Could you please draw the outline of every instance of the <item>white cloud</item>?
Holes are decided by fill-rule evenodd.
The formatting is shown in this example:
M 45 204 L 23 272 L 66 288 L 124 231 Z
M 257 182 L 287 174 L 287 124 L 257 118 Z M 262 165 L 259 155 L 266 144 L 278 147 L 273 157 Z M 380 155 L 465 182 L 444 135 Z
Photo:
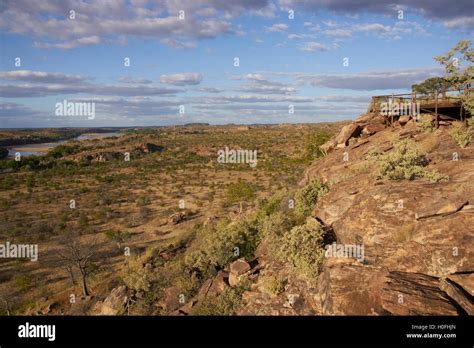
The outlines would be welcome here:
M 71 40 L 60 43 L 50 43 L 38 42 L 34 42 L 33 47 L 37 48 L 48 49 L 52 48 L 65 49 L 70 49 L 82 46 L 93 45 L 101 43 L 101 38 L 95 35 L 93 36 L 85 37 Z
M 443 70 L 437 67 L 435 68 L 428 68 L 372 71 L 350 74 L 316 74 L 296 73 L 291 75 L 300 83 L 306 83 L 314 86 L 330 88 L 356 90 L 364 90 L 368 91 L 372 90 L 395 89 L 409 89 L 412 84 L 422 81 L 428 78 L 442 75 Z
M 168 38 L 161 40 L 161 42 L 169 46 L 176 48 L 182 49 L 186 49 L 195 48 L 196 46 L 196 44 L 192 42 L 181 42 L 177 40 L 169 38 Z
M 203 79 L 203 75 L 198 73 L 178 73 L 180 74 L 161 75 L 160 80 L 162 83 L 175 85 L 180 86 L 191 85 L 195 85 L 199 84 L 202 80 Z
M 306 42 L 302 47 L 301 45 L 300 50 L 307 52 L 324 51 L 328 51 L 329 49 L 329 47 L 321 43 L 312 41 L 310 42 Z
M 274 24 L 271 26 L 266 28 L 265 31 L 268 32 L 282 32 L 288 29 L 290 27 L 286 24 L 282 23 L 277 23 L 279 24 Z

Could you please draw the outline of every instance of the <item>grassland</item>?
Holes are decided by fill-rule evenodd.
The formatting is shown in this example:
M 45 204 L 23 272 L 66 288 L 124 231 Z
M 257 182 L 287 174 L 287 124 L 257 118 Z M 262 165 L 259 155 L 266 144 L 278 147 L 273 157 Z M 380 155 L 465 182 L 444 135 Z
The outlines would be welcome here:
M 258 202 L 278 191 L 293 192 L 306 165 L 321 155 L 317 147 L 340 128 L 342 124 L 320 124 L 312 125 L 232 126 L 202 126 L 170 127 L 123 130 L 121 137 L 71 141 L 40 157 L 23 157 L 19 163 L 11 159 L 0 160 L 0 240 L 13 243 L 38 244 L 39 256 L 37 263 L 21 259 L 0 259 L 0 308 L 2 314 L 44 314 L 49 313 L 90 314 L 95 300 L 103 299 L 121 283 L 136 291 L 142 299 L 132 310 L 132 314 L 166 314 L 166 310 L 156 304 L 166 300 L 165 288 L 177 287 L 188 296 L 194 295 L 207 275 L 196 273 L 185 275 L 186 258 L 204 248 L 205 232 L 207 226 L 215 222 L 238 220 L 240 215 L 257 209 Z M 85 297 L 81 285 L 81 273 L 63 259 L 67 244 L 72 239 L 85 250 L 90 250 L 92 257 L 87 267 L 87 284 L 90 295 Z M 217 152 L 225 147 L 258 151 L 258 163 L 256 168 L 244 163 L 217 163 Z M 145 143 L 159 146 L 159 151 L 141 152 L 137 151 Z M 119 154 L 102 161 L 89 160 L 104 152 Z M 147 260 L 153 270 L 152 275 L 145 274 L 142 267 Z M 76 296 L 81 305 L 71 306 L 71 295 Z M 5 141 L 12 138 L 12 131 L 1 133 Z M 130 160 L 124 160 L 123 153 L 130 153 Z M 162 255 L 157 262 L 156 254 Z

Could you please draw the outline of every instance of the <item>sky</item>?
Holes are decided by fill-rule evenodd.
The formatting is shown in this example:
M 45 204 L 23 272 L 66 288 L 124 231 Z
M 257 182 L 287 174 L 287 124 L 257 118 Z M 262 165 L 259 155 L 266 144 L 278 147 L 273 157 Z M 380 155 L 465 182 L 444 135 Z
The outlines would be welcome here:
M 446 51 L 462 39 L 473 39 L 474 7 L 471 0 L 401 0 L 397 1 L 347 0 L 109 0 L 0 0 L 0 128 L 54 127 L 154 126 L 203 122 L 213 124 L 229 124 L 324 122 L 353 119 L 366 111 L 371 96 L 409 92 L 411 85 L 430 77 L 443 75 L 443 70 L 432 58 Z M 94 103 L 95 117 L 56 114 L 57 103 Z

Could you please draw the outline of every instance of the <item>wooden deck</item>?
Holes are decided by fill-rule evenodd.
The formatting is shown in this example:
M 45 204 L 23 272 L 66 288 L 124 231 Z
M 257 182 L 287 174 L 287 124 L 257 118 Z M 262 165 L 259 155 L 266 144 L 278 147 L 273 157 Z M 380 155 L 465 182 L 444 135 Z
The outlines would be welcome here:
M 382 109 L 388 105 L 392 105 L 396 104 L 403 105 L 413 105 L 417 107 L 408 108 L 412 114 L 410 115 L 415 117 L 413 110 L 420 110 L 420 113 L 428 113 L 435 116 L 436 127 L 439 127 L 439 119 L 441 115 L 445 119 L 459 120 L 467 122 L 467 118 L 472 116 L 463 108 L 460 97 L 460 92 L 456 90 L 444 90 L 439 93 L 430 97 L 415 92 L 406 94 L 396 94 L 373 96 L 369 110 L 371 112 L 378 113 L 386 116 L 389 123 L 392 124 L 401 116 L 406 114 L 395 114 L 384 115 Z M 471 93 L 472 88 L 466 88 L 467 93 Z

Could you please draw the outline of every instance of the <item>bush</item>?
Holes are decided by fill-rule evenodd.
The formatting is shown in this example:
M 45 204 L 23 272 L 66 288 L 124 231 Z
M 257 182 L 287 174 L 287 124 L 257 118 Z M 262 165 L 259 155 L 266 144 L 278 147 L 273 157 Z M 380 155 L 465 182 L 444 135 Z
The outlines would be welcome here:
M 441 174 L 436 171 L 428 171 L 425 167 L 429 162 L 425 154 L 419 151 L 419 150 L 414 142 L 408 139 L 405 139 L 394 143 L 394 149 L 388 153 L 372 153 L 370 156 L 375 159 L 378 172 L 378 178 L 393 180 L 413 180 L 417 178 L 424 178 L 432 182 L 436 182 L 448 180 L 447 176 Z
M 207 275 L 218 269 L 222 269 L 232 261 L 239 257 L 252 258 L 260 238 L 256 220 L 252 218 L 241 220 L 227 224 L 221 223 L 216 226 L 211 226 L 204 230 L 202 240 L 199 246 L 199 250 L 192 252 L 186 256 L 185 261 L 186 266 L 192 270 L 198 271 L 203 275 Z M 238 255 L 234 255 L 236 250 L 238 250 Z
M 131 234 L 130 232 L 126 232 L 109 230 L 105 233 L 107 238 L 116 243 L 118 248 L 121 249 L 122 244 L 127 241 L 131 238 Z
M 298 191 L 295 196 L 295 214 L 300 217 L 305 217 L 310 215 L 315 205 L 319 198 L 320 198 L 329 191 L 329 187 L 325 184 L 320 183 L 319 181 L 313 180 L 307 185 Z
M 25 291 L 31 288 L 32 286 L 32 280 L 30 276 L 28 275 L 19 275 L 15 277 L 15 284 L 16 286 L 19 291 Z
M 226 193 L 227 201 L 230 204 L 243 201 L 252 201 L 254 197 L 254 191 L 250 185 L 243 181 L 238 181 L 237 183 L 233 183 L 228 185 Z
M 234 315 L 241 303 L 242 297 L 243 292 L 249 289 L 249 283 L 245 281 L 241 281 L 235 288 L 228 288 L 221 293 L 217 298 L 207 298 L 201 302 L 196 305 L 192 310 L 190 314 L 193 315 L 207 316 L 214 315 Z
M 424 117 L 425 115 L 420 115 L 416 122 L 417 127 L 419 127 L 422 131 L 426 131 L 431 132 L 435 129 L 435 126 L 433 120 L 431 119 L 431 115 L 427 115 L 429 117 Z
M 466 127 L 460 122 L 455 122 L 452 127 L 449 133 L 453 139 L 459 146 L 463 148 L 467 146 L 470 142 L 472 139 L 472 132 L 471 127 Z
M 258 209 L 258 215 L 263 217 L 264 216 L 269 216 L 274 213 L 280 210 L 280 208 L 283 198 L 283 194 L 279 192 L 275 194 L 268 198 L 262 199 L 259 201 L 257 205 Z
M 285 289 L 285 287 L 288 281 L 280 279 L 275 276 L 267 276 L 262 280 L 263 286 L 266 292 L 274 295 L 278 295 L 282 293 Z
M 306 141 L 304 155 L 304 159 L 309 162 L 314 161 L 314 160 L 324 156 L 323 152 L 320 148 L 320 146 L 327 142 L 331 137 L 331 135 L 324 131 L 317 131 L 309 136 Z
M 151 290 L 153 279 L 151 272 L 148 268 L 144 268 L 140 258 L 127 258 L 127 266 L 124 270 L 122 274 L 122 279 L 128 288 L 137 291 L 142 291 L 147 292 Z
M 266 240 L 268 248 L 270 254 L 273 255 L 277 253 L 281 245 L 283 236 L 291 230 L 295 226 L 296 222 L 292 216 L 288 215 L 279 212 L 266 217 L 262 222 L 260 230 L 262 237 Z
M 55 158 L 59 158 L 63 157 L 67 155 L 74 154 L 80 151 L 80 149 L 78 145 L 71 145 L 73 146 L 65 145 L 58 145 L 49 151 L 47 155 L 49 157 Z
M 290 262 L 295 268 L 298 273 L 309 278 L 313 278 L 318 275 L 324 256 L 324 231 L 322 225 L 316 220 L 312 218 L 308 218 L 305 224 L 293 228 L 281 238 L 280 246 L 276 251 L 276 258 L 282 262 Z

